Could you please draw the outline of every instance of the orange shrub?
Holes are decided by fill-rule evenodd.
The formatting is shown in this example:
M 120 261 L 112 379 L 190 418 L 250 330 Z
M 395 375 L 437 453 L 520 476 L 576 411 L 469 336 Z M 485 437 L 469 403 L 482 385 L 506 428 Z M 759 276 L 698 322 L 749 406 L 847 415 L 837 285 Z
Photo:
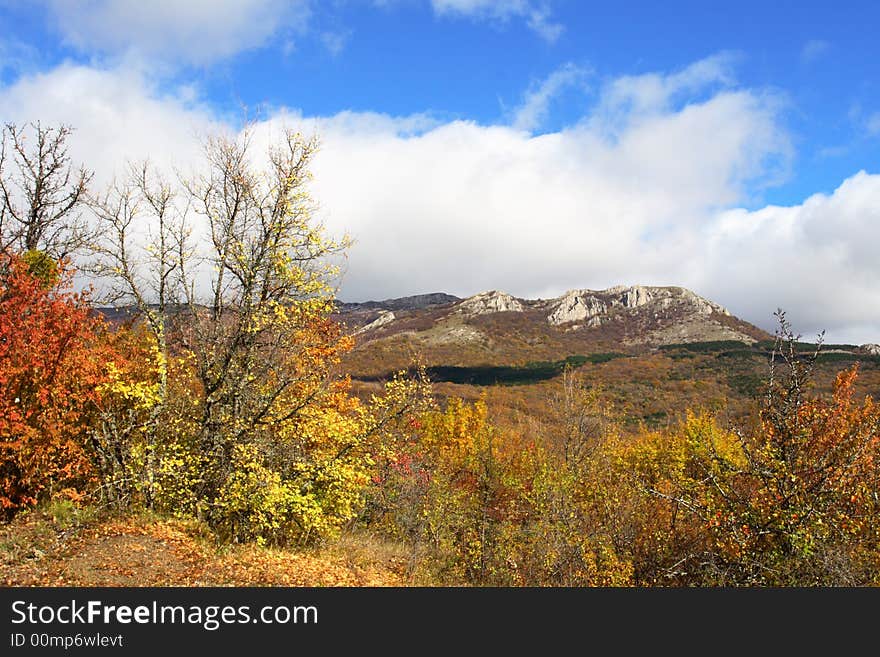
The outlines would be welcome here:
M 75 498 L 82 493 L 92 474 L 86 447 L 86 431 L 97 397 L 96 387 L 104 380 L 100 321 L 91 316 L 83 295 L 72 293 L 69 273 L 62 269 L 56 281 L 32 274 L 26 261 L 14 255 L 5 255 L 0 263 L 0 514 L 8 518 L 19 508 L 33 504 L 41 497 L 66 496 Z

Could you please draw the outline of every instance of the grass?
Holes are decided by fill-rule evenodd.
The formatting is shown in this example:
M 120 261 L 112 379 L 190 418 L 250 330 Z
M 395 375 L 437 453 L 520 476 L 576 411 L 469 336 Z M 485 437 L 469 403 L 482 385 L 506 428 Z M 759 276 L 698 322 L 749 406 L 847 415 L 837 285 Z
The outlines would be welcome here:
M 296 549 L 264 547 L 255 544 L 220 545 L 205 525 L 195 520 L 181 520 L 147 512 L 113 513 L 103 509 L 64 502 L 45 505 L 19 513 L 11 522 L 0 524 L 0 585 L 7 586 L 400 586 L 408 583 L 406 553 L 400 545 L 352 532 L 336 541 L 313 547 Z

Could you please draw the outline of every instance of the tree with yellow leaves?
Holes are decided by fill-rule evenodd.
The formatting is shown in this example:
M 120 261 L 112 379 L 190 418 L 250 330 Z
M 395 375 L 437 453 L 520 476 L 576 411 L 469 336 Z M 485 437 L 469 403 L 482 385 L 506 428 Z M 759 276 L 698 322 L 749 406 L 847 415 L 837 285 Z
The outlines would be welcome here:
M 117 394 L 137 395 L 146 415 L 140 426 L 140 449 L 131 451 L 126 468 L 135 470 L 147 505 L 204 516 L 228 540 L 304 541 L 331 534 L 358 512 L 371 461 L 369 437 L 382 429 L 374 418 L 348 391 L 348 381 L 335 371 L 341 356 L 353 343 L 329 317 L 334 308 L 332 256 L 343 251 L 348 241 L 330 239 L 316 220 L 308 189 L 310 164 L 318 142 L 289 131 L 265 153 L 266 169 L 258 168 L 250 130 L 236 138 L 212 137 L 205 144 L 203 169 L 174 188 L 144 165 L 134 168 L 127 184 L 116 186 L 93 204 L 106 227 L 101 271 L 117 280 L 116 298 L 134 305 L 149 336 L 152 366 L 146 386 L 124 389 L 120 381 Z M 148 221 L 154 230 L 148 244 L 138 244 L 138 221 Z

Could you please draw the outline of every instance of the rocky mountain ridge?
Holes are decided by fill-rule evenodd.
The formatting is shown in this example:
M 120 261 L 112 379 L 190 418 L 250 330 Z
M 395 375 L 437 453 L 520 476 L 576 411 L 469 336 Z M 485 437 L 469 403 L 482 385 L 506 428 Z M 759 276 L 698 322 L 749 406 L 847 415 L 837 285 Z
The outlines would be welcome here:
M 363 340 L 377 339 L 398 333 L 423 334 L 434 343 L 440 341 L 483 340 L 486 336 L 479 326 L 495 316 L 505 316 L 511 325 L 542 324 L 554 333 L 580 331 L 584 336 L 600 338 L 602 334 L 620 334 L 623 344 L 666 344 L 718 340 L 733 340 L 749 343 L 768 337 L 763 331 L 735 317 L 724 307 L 685 288 L 667 286 L 621 285 L 602 290 L 573 289 L 558 297 L 547 299 L 523 299 L 498 290 L 485 291 L 463 299 L 442 293 L 341 305 L 339 315 Z

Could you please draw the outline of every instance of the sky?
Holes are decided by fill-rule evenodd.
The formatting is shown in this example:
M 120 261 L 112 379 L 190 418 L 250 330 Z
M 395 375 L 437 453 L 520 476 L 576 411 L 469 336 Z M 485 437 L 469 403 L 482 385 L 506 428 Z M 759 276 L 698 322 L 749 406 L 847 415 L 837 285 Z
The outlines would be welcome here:
M 127 161 L 148 157 L 162 167 L 185 168 L 198 161 L 199 139 L 215 130 L 239 130 L 247 119 L 265 142 L 287 126 L 321 138 L 312 191 L 329 232 L 352 237 L 339 296 L 349 302 L 439 291 L 465 296 L 492 288 L 529 298 L 556 296 L 569 289 L 631 284 L 686 286 L 767 330 L 774 328 L 773 312 L 780 306 L 807 339 L 824 329 L 829 342 L 880 343 L 880 46 L 876 36 L 880 7 L 877 2 L 642 2 L 586 3 L 575 0 L 173 0 L 0 0 L 0 121 L 71 124 L 73 156 L 96 171 L 96 184 L 107 184 Z

